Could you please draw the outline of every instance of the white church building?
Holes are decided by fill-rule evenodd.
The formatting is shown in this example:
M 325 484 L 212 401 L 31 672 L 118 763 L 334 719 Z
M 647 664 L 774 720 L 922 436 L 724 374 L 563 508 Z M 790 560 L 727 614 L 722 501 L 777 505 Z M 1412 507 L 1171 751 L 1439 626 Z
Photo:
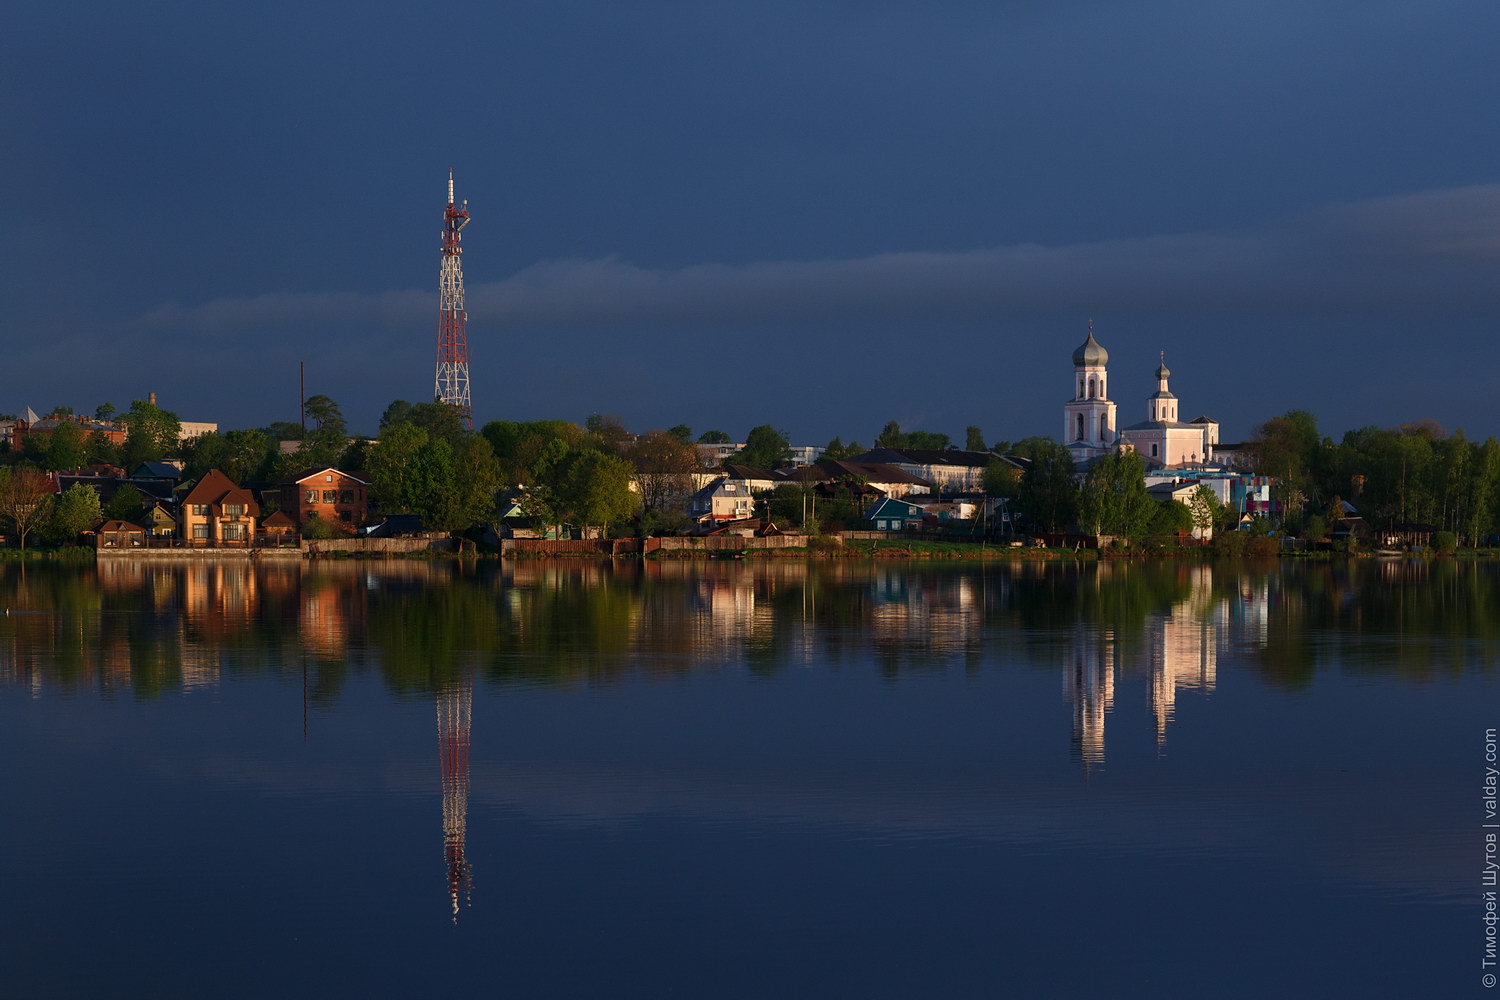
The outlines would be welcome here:
M 1073 352 L 1075 396 L 1064 405 L 1065 417 L 1064 441 L 1078 467 L 1110 452 L 1130 448 L 1139 453 L 1148 469 L 1197 467 L 1211 462 L 1219 431 L 1217 422 L 1203 415 L 1190 422 L 1180 422 L 1178 398 L 1168 389 L 1170 373 L 1163 360 L 1156 371 L 1157 391 L 1147 398 L 1147 420 L 1120 428 L 1117 423 L 1116 405 L 1108 396 L 1108 352 L 1096 341 L 1091 323 L 1087 340 Z

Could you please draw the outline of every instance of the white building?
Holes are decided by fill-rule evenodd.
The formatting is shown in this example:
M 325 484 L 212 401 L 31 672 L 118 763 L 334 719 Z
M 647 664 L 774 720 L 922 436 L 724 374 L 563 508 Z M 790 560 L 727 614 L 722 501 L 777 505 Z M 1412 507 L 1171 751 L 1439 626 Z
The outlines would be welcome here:
M 1088 338 L 1073 354 L 1075 397 L 1065 404 L 1065 442 L 1077 466 L 1126 446 L 1139 453 L 1148 468 L 1186 468 L 1211 462 L 1219 431 L 1219 424 L 1204 415 L 1186 423 L 1180 420 L 1178 398 L 1168 389 L 1170 373 L 1163 360 L 1156 372 L 1157 391 L 1147 398 L 1146 420 L 1117 429 L 1115 403 L 1108 398 L 1108 352 L 1096 341 L 1091 324 Z

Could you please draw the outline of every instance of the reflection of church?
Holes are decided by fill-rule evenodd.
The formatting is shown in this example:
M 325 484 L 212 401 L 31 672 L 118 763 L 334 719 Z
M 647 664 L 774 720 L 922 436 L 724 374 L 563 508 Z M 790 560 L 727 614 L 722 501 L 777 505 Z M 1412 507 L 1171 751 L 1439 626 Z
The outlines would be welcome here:
M 1151 706 L 1157 743 L 1162 743 L 1175 713 L 1177 692 L 1187 689 L 1209 694 L 1216 686 L 1219 645 L 1227 639 L 1230 614 L 1229 601 L 1212 599 L 1211 567 L 1198 568 L 1189 597 L 1146 621 L 1142 662 L 1149 676 Z M 1117 674 L 1132 672 L 1131 665 L 1122 657 L 1117 634 L 1080 628 L 1072 640 L 1066 671 L 1066 694 L 1073 708 L 1072 736 L 1075 755 L 1087 766 L 1102 764 L 1105 757 L 1106 720 L 1117 706 Z
M 1163 360 L 1156 371 L 1157 391 L 1147 398 L 1147 420 L 1121 428 L 1117 424 L 1116 405 L 1108 396 L 1108 353 L 1095 339 L 1091 323 L 1087 339 L 1073 354 L 1075 396 L 1065 404 L 1064 440 L 1077 466 L 1127 446 L 1140 454 L 1148 468 L 1184 468 L 1209 462 L 1218 439 L 1218 423 L 1203 415 L 1187 423 L 1180 420 L 1177 397 L 1168 388 L 1170 373 Z
M 1066 679 L 1067 695 L 1073 706 L 1073 727 L 1072 736 L 1074 752 L 1087 765 L 1101 763 L 1104 757 L 1106 715 L 1114 709 L 1116 665 L 1114 640 L 1111 633 L 1099 633 L 1080 629 L 1073 641 Z
M 1208 597 L 1210 567 L 1199 567 L 1194 583 L 1194 595 L 1175 606 L 1149 634 L 1148 641 L 1152 707 L 1158 743 L 1163 742 L 1168 724 L 1173 720 L 1177 691 L 1191 688 L 1208 694 L 1216 685 L 1218 645 L 1228 619 L 1227 601 L 1212 603 Z

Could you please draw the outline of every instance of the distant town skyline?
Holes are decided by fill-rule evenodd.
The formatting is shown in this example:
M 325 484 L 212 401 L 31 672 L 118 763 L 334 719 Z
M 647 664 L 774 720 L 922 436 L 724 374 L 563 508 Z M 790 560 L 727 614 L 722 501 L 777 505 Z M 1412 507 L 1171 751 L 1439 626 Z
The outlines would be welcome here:
M 307 392 L 337 399 L 355 430 L 371 434 L 386 403 L 431 392 L 438 312 L 439 228 L 450 165 L 474 217 L 464 239 L 475 422 L 616 414 L 637 431 L 683 423 L 734 435 L 770 422 L 801 443 L 873 438 L 887 420 L 960 438 L 971 423 L 991 439 L 1062 434 L 1058 414 L 1090 316 L 1111 354 L 1112 398 L 1138 420 L 1164 350 L 1185 415 L 1209 414 L 1232 441 L 1288 408 L 1313 411 L 1325 435 L 1428 418 L 1477 438 L 1500 433 L 1490 388 L 1500 377 L 1492 342 L 1500 304 L 1500 142 L 1491 126 L 1492 50 L 1500 9 L 1476 2 L 1340 4 L 1052 5 L 1017 3 L 757 5 L 748 9 L 567 2 L 526 9 L 369 4 L 359 15 L 280 4 L 228 11 L 169 1 L 144 14 L 106 5 L 19 7 L 3 49 L 11 192 L 0 237 L 8 359 L 0 373 L 0 411 L 118 405 L 157 391 L 166 409 L 228 428 L 297 419 L 298 362 L 307 362 Z

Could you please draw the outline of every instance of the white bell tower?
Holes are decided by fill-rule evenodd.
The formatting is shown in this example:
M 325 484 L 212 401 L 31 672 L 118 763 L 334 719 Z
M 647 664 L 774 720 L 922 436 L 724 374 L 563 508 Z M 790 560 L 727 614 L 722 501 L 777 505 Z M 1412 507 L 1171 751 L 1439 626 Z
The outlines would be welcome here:
M 1118 440 L 1115 404 L 1108 397 L 1107 373 L 1108 353 L 1095 339 L 1092 320 L 1090 320 L 1088 338 L 1073 354 L 1075 396 L 1065 404 L 1065 424 L 1063 440 L 1078 464 L 1111 451 Z

